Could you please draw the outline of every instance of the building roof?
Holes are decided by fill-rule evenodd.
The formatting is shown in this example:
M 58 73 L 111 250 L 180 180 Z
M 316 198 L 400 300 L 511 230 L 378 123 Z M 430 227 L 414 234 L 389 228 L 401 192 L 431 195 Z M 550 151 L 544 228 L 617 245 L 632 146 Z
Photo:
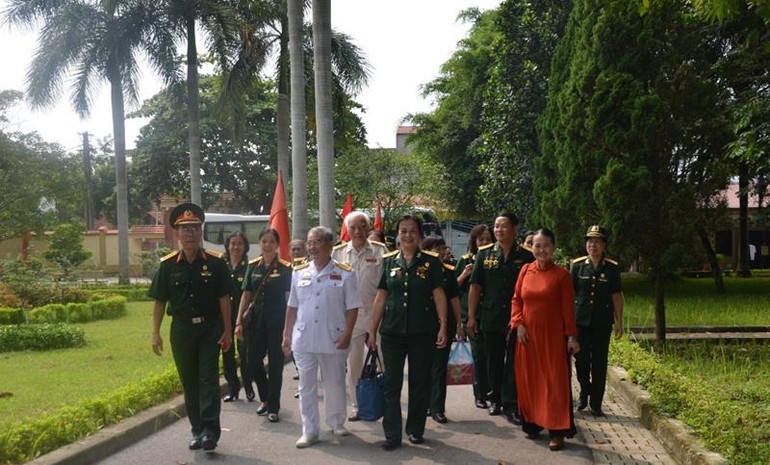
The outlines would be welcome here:
M 415 126 L 399 126 L 397 130 L 397 135 L 406 135 L 415 133 L 417 131 L 417 127 Z
M 723 193 L 723 198 L 726 200 L 728 209 L 739 209 L 739 188 L 737 180 L 736 182 L 731 182 Z M 750 191 L 748 208 L 753 209 L 758 208 L 758 199 L 757 195 Z M 770 191 L 768 191 L 764 200 L 767 204 L 767 198 L 770 197 Z

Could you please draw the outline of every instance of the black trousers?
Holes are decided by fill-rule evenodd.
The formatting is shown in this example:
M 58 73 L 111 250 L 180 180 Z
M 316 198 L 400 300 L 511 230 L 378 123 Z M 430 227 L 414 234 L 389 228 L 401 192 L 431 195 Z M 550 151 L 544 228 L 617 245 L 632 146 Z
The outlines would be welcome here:
M 257 390 L 261 401 L 268 404 L 268 413 L 278 413 L 280 409 L 280 394 L 282 386 L 282 381 L 284 362 L 284 355 L 281 347 L 283 328 L 268 328 L 253 321 L 253 326 L 249 329 L 247 339 L 248 345 L 247 356 L 249 371 L 257 386 Z M 266 354 L 268 358 L 268 368 L 266 373 L 263 361 Z
M 484 345 L 484 333 L 478 330 L 474 336 L 468 335 L 470 343 L 472 356 L 474 363 L 474 370 L 473 391 L 475 399 L 487 401 L 489 393 L 489 386 L 487 360 L 486 351 Z M 477 328 L 480 324 L 480 320 L 477 318 Z
M 456 329 L 453 324 L 452 329 L 447 329 L 447 343 L 444 348 L 436 349 L 433 357 L 431 383 L 432 383 L 430 409 L 432 414 L 446 412 L 447 378 L 447 366 L 452 344 L 456 335 Z
M 233 343 L 228 351 L 222 351 L 222 357 L 223 373 L 228 385 L 228 393 L 234 397 L 238 394 L 242 385 L 248 391 L 251 385 L 252 381 L 249 375 L 246 360 L 246 355 L 247 347 L 245 341 L 239 341 L 233 335 L 232 339 Z M 238 364 L 236 360 L 236 347 L 240 358 L 240 365 L 241 379 L 238 378 Z
M 483 331 L 484 345 L 487 358 L 487 369 L 489 384 L 489 401 L 493 403 L 501 405 L 503 401 L 503 394 L 505 388 L 507 399 L 516 398 L 515 383 L 511 356 L 511 363 L 506 369 L 506 354 L 507 348 L 506 343 L 505 332 L 491 331 Z M 509 387 L 504 387 L 507 382 Z
M 581 350 L 575 357 L 577 378 L 580 385 L 580 394 L 582 398 L 589 397 L 589 405 L 592 410 L 601 410 L 605 389 L 607 373 L 609 345 L 613 328 L 597 328 L 578 326 L 578 340 Z

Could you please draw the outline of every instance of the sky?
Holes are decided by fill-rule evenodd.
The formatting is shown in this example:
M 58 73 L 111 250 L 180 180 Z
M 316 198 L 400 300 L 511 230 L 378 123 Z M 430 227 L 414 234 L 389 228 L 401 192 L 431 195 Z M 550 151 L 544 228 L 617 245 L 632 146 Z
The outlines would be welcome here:
M 360 0 L 332 0 L 332 28 L 347 34 L 363 51 L 373 69 L 368 86 L 355 98 L 365 108 L 362 118 L 368 133 L 368 146 L 373 147 L 396 147 L 395 134 L 401 120 L 406 114 L 430 111 L 434 103 L 421 97 L 420 86 L 438 77 L 440 66 L 455 52 L 458 41 L 465 37 L 470 25 L 457 21 L 457 14 L 466 8 L 477 7 L 483 10 L 496 8 L 501 0 L 392 0 L 388 1 Z M 92 140 L 112 136 L 112 125 L 108 84 L 104 83 L 94 102 L 90 118 L 81 120 L 69 105 L 67 88 L 63 93 L 56 107 L 44 110 L 31 110 L 25 102 L 10 112 L 11 123 L 5 131 L 39 132 L 45 141 L 60 143 L 65 149 L 73 151 L 80 147 L 83 132 L 91 133 Z M 0 90 L 14 89 L 23 91 L 26 71 L 35 49 L 36 31 L 18 30 L 3 23 L 0 27 L 0 62 L 3 66 L 0 76 Z M 140 76 L 140 101 L 149 98 L 161 89 L 158 79 L 147 69 Z M 131 119 L 126 122 L 127 148 L 133 148 L 140 128 L 148 121 L 142 119 Z M 7 0 L 0 0 L 0 11 L 5 9 Z M 305 20 L 310 22 L 311 16 L 308 10 Z

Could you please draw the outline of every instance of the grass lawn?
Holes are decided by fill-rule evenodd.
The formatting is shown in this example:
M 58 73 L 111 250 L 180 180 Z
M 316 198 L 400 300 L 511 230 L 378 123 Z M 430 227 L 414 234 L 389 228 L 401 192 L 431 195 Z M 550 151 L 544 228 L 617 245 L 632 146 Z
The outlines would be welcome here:
M 770 278 L 745 278 L 725 277 L 726 294 L 716 295 L 713 278 L 680 278 L 666 283 L 665 290 L 666 320 L 667 327 L 684 326 L 770 326 Z M 635 327 L 654 327 L 654 285 L 646 276 L 624 277 L 623 284 L 625 303 L 624 325 Z
M 127 303 L 127 316 L 114 320 L 104 320 L 80 325 L 85 331 L 87 343 L 86 347 L 42 352 L 17 352 L 0 354 L 0 392 L 9 392 L 13 396 L 0 398 L 0 428 L 23 418 L 36 417 L 53 412 L 62 407 L 93 396 L 109 392 L 124 385 L 161 372 L 173 363 L 167 336 L 163 336 L 165 353 L 160 358 L 152 353 L 150 342 L 152 302 Z M 167 334 L 168 322 L 164 320 L 163 334 Z

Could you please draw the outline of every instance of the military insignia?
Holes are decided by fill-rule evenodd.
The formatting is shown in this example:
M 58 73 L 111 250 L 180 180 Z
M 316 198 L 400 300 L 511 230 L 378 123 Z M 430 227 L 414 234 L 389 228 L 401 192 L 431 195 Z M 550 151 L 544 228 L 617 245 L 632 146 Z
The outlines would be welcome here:
M 310 280 L 312 276 L 311 275 L 310 271 L 305 271 L 301 276 L 302 279 L 305 280 Z
M 206 270 L 202 270 L 201 272 L 201 276 L 205 278 L 211 277 L 214 274 L 211 272 Z
M 601 273 L 600 278 L 605 278 L 605 273 Z
M 378 262 L 377 261 L 376 257 L 368 257 L 364 260 L 367 262 L 374 263 Z
M 279 277 L 280 275 L 280 274 L 277 270 L 273 270 L 273 272 L 268 276 L 271 277 Z
M 429 264 L 427 263 L 426 263 L 422 266 L 418 266 L 416 270 L 416 272 L 417 276 L 421 279 L 426 279 L 426 273 L 428 269 Z
M 330 280 L 336 281 L 340 281 L 342 280 L 342 276 L 338 274 L 331 274 L 330 276 Z
M 241 276 L 240 275 L 237 279 L 238 282 L 242 282 L 244 278 Z
M 208 268 L 207 265 L 203 265 L 202 269 L 205 270 L 209 269 Z

